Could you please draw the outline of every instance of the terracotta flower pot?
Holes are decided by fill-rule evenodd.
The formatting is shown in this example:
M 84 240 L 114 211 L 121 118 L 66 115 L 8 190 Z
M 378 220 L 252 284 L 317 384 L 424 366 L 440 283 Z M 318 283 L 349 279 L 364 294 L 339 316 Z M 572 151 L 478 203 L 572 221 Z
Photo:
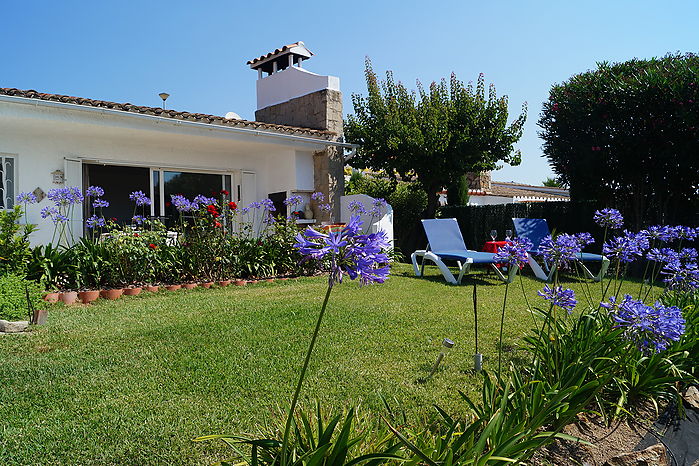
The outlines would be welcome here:
M 85 290 L 87 291 L 82 291 L 78 293 L 78 296 L 80 300 L 83 304 L 88 304 L 94 301 L 100 297 L 100 291 L 98 290 Z
M 272 283 L 276 280 L 273 278 L 267 278 L 266 281 L 268 283 Z
M 229 286 L 231 284 L 231 280 L 222 280 L 217 282 L 218 286 L 223 287 Z
M 142 289 L 141 287 L 129 287 L 131 288 L 126 288 L 123 290 L 123 294 L 127 296 L 135 296 L 141 293 Z
M 185 289 L 188 290 L 189 290 L 193 289 L 197 287 L 197 283 L 186 283 L 181 286 Z
M 198 284 L 202 287 L 208 289 L 213 285 L 213 282 L 203 282 Z
M 122 289 L 104 289 L 106 290 L 101 290 L 100 295 L 102 297 L 109 300 L 114 300 L 119 299 L 122 295 L 124 290 Z
M 71 305 L 75 303 L 77 299 L 78 295 L 78 293 L 74 291 L 66 291 L 60 293 L 59 298 L 60 301 L 67 305 Z
M 31 320 L 31 323 L 35 325 L 43 325 L 46 323 L 47 315 L 48 311 L 45 309 L 34 309 Z
M 258 283 L 258 280 L 247 280 L 247 283 L 251 285 Z
M 47 292 L 43 297 L 44 301 L 51 303 L 55 303 L 58 302 L 59 298 L 59 293 L 57 292 Z
M 247 281 L 242 279 L 239 279 L 235 280 L 235 285 L 238 286 L 245 286 L 247 283 Z
M 150 292 L 155 292 L 159 291 L 159 286 L 157 285 L 148 285 L 144 287 L 145 291 Z
M 165 285 L 166 290 L 169 291 L 176 291 L 180 289 L 181 287 L 181 285 L 177 284 L 173 285 Z

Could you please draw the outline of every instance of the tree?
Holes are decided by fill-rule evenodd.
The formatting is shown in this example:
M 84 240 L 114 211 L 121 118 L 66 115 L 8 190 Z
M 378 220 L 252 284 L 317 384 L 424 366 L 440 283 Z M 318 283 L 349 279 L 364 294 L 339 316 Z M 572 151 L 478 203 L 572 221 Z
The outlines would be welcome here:
M 542 183 L 543 186 L 548 187 L 561 187 L 560 181 L 555 178 L 547 177 Z
M 508 126 L 507 96 L 497 97 L 495 89 L 491 84 L 486 99 L 484 77 L 479 75 L 475 89 L 470 83 L 466 86 L 452 74 L 449 84 L 444 80 L 431 84 L 427 90 L 418 82 L 418 92 L 410 91 L 400 82 L 396 83 L 391 72 L 387 72 L 387 80 L 380 83 L 367 58 L 366 65 L 367 96 L 352 94 L 355 115 L 349 116 L 345 126 L 345 135 L 348 141 L 362 145 L 352 160 L 353 166 L 383 170 L 395 177 L 408 178 L 415 176 L 428 196 L 427 216 L 434 216 L 438 203 L 437 191 L 455 182 L 457 178 L 468 172 L 477 172 L 496 169 L 500 161 L 513 165 L 520 164 L 520 153 L 513 150 L 513 145 L 521 136 L 526 116 L 526 103 L 521 114 Z
M 455 180 L 452 184 L 448 185 L 447 190 L 447 204 L 453 206 L 458 206 L 467 205 L 469 200 L 469 193 L 468 195 L 469 185 L 468 180 L 466 175 L 462 175 Z
M 693 54 L 672 54 L 664 57 L 645 60 L 634 59 L 623 63 L 599 63 L 597 69 L 576 75 L 565 82 L 551 87 L 549 100 L 544 104 L 539 124 L 544 145 L 544 153 L 561 181 L 569 186 L 572 200 L 592 200 L 603 206 L 617 207 L 625 212 L 631 226 L 639 227 L 644 224 L 666 222 L 696 222 L 699 208 L 699 58 Z

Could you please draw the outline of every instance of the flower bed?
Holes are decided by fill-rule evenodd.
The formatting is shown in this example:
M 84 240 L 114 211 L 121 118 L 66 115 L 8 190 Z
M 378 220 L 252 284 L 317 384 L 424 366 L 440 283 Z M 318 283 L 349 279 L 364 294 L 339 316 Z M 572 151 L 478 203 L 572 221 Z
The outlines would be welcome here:
M 105 217 L 102 213 L 110 204 L 102 187 L 92 186 L 83 191 L 73 186 L 51 190 L 47 197 L 53 204 L 42 209 L 41 216 L 53 220 L 54 231 L 51 243 L 30 250 L 27 239 L 33 230 L 25 231 L 23 248 L 27 261 L 26 274 L 29 279 L 40 283 L 49 291 L 46 301 L 72 303 L 78 298 L 74 291 L 101 290 L 102 298 L 117 299 L 124 289 L 163 287 L 170 290 L 180 287 L 191 288 L 198 285 L 207 289 L 216 283 L 223 286 L 244 280 L 313 274 L 315 266 L 310 262 L 301 261 L 302 257 L 292 246 L 299 231 L 294 218 L 275 217 L 275 206 L 268 198 L 240 209 L 225 189 L 211 197 L 200 195 L 190 199 L 180 195 L 172 195 L 170 201 L 177 213 L 167 226 L 161 220 L 148 218 L 146 213 L 150 211 L 151 199 L 139 190 L 128 196 L 134 206 L 132 220 L 125 224 Z M 73 244 L 70 217 L 86 202 L 92 214 L 85 221 L 86 235 Z M 16 200 L 25 206 L 37 201 L 31 193 L 21 193 Z M 319 210 L 329 210 L 322 193 L 314 193 L 311 197 L 319 206 Z M 284 202 L 292 209 L 303 201 L 300 196 L 292 196 Z M 93 294 L 81 293 L 85 303 L 93 300 Z M 16 207 L 15 217 L 22 216 L 22 208 Z M 54 293 L 55 289 L 64 291 L 57 298 Z

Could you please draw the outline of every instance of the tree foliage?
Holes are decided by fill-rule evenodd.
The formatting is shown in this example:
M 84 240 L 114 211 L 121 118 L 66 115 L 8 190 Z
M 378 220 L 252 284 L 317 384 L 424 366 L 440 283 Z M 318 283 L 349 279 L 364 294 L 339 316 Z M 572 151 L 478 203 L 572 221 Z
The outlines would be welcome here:
M 543 186 L 548 187 L 561 187 L 561 184 L 559 180 L 555 178 L 549 177 L 547 177 L 542 183 Z
M 428 216 L 433 216 L 438 202 L 437 192 L 443 187 L 451 184 L 460 176 L 468 172 L 477 172 L 496 169 L 499 161 L 518 166 L 521 154 L 513 149 L 513 145 L 521 136 L 526 116 L 526 104 L 521 115 L 508 125 L 508 101 L 506 96 L 498 98 L 494 86 L 490 86 L 486 97 L 484 77 L 479 75 L 475 88 L 471 83 L 464 85 L 453 73 L 448 83 L 443 79 L 438 83 L 434 82 L 426 89 L 418 82 L 416 91 L 409 90 L 401 83 L 395 81 L 391 72 L 387 72 L 386 80 L 380 82 L 367 59 L 366 66 L 367 96 L 354 94 L 352 98 L 355 114 L 349 116 L 345 126 L 345 135 L 348 141 L 362 145 L 352 160 L 353 166 L 383 170 L 392 175 L 407 178 L 415 175 L 428 196 Z
M 597 69 L 573 76 L 568 81 L 552 87 L 549 99 L 544 105 L 539 124 L 544 142 L 544 152 L 561 182 L 569 186 L 572 200 L 596 200 L 600 205 L 614 206 L 625 211 L 636 226 L 647 223 L 696 221 L 696 214 L 699 210 L 699 58 L 693 54 L 675 54 L 647 60 L 634 59 L 623 63 L 599 63 Z

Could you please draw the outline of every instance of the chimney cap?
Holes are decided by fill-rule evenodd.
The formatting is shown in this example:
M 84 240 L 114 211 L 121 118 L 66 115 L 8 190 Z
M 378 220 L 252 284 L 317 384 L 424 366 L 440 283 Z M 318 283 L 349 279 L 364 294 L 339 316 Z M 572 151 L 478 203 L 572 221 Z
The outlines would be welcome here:
M 268 72 L 268 73 L 272 71 L 272 63 L 277 60 L 290 54 L 293 55 L 294 62 L 305 60 L 314 55 L 311 51 L 306 48 L 304 42 L 300 41 L 291 44 L 285 45 L 259 57 L 251 59 L 247 63 L 251 69 L 257 69 L 262 68 L 262 71 Z M 278 70 L 284 69 L 288 64 L 288 58 L 285 60 L 278 60 Z

